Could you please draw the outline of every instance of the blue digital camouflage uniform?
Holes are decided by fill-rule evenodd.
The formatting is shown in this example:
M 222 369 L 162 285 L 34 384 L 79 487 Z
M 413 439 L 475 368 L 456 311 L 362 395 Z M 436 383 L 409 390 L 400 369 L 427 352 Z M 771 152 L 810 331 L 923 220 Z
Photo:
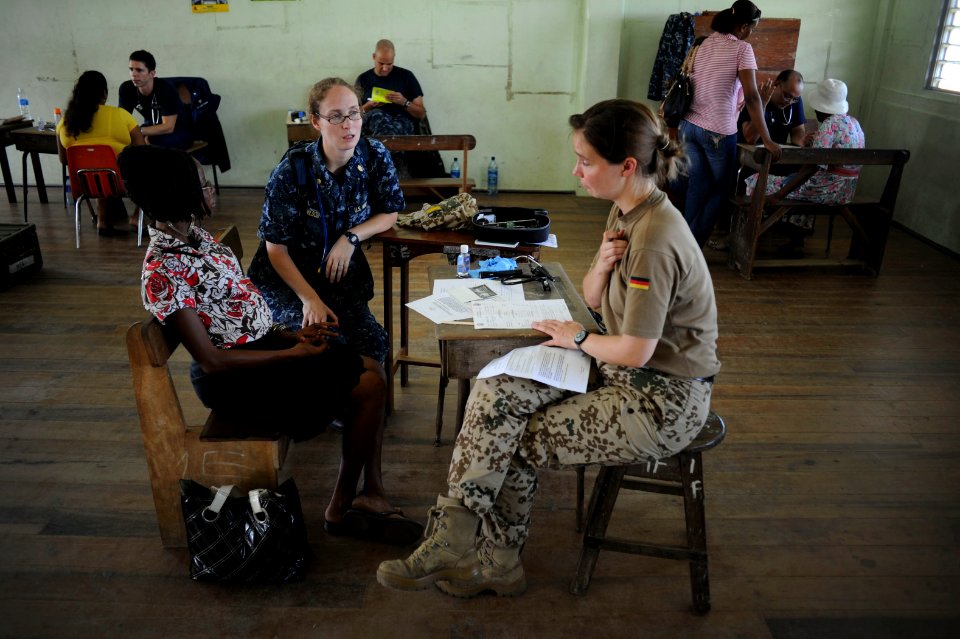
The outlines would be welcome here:
M 322 300 L 338 316 L 341 331 L 347 342 L 358 352 L 384 363 L 387 351 L 386 332 L 370 311 L 368 303 L 373 296 L 373 280 L 362 250 L 355 250 L 347 276 L 336 285 L 328 282 L 322 272 L 326 251 L 347 230 L 365 221 L 375 214 L 402 211 L 406 206 L 390 154 L 379 141 L 362 139 L 339 179 L 330 173 L 323 162 L 321 141 L 310 143 L 306 148 L 312 159 L 312 169 L 316 179 L 316 189 L 308 184 L 307 211 L 302 216 L 298 210 L 296 182 L 289 158 L 285 157 L 273 171 L 267 184 L 258 235 L 263 240 L 286 246 L 294 263 Z M 267 300 L 275 321 L 295 328 L 300 326 L 303 320 L 302 303 L 295 293 L 274 270 L 266 254 L 265 244 L 262 240 L 249 268 L 249 276 Z

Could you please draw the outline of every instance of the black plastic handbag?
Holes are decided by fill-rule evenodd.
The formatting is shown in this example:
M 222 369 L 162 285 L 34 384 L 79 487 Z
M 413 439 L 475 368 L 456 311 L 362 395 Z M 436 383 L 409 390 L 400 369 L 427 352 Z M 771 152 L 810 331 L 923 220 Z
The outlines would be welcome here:
M 180 480 L 181 503 L 187 536 L 191 578 L 198 581 L 255 583 L 283 583 L 301 579 L 306 571 L 309 549 L 298 490 L 291 477 L 275 490 L 256 489 L 244 494 L 229 485 L 211 489 L 191 480 Z
M 669 128 L 677 128 L 684 117 L 689 111 L 693 101 L 694 89 L 691 76 L 695 59 L 700 45 L 695 45 L 688 53 L 677 75 L 672 81 L 660 108 L 661 115 Z
M 669 128 L 677 128 L 682 120 L 689 110 L 693 99 L 693 86 L 689 76 L 681 71 L 672 83 L 666 95 L 662 105 L 663 118 Z

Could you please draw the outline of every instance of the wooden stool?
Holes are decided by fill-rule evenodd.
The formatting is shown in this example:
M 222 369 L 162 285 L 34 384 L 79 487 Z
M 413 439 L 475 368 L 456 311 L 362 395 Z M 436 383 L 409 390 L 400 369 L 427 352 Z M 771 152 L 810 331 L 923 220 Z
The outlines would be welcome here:
M 689 561 L 694 612 L 703 614 L 710 610 L 704 503 L 704 490 L 701 453 L 719 444 L 725 436 L 725 425 L 721 417 L 711 412 L 704 427 L 696 438 L 686 449 L 671 457 L 659 460 L 652 459 L 643 464 L 602 467 L 595 482 L 588 511 L 586 529 L 575 578 L 569 590 L 576 595 L 586 594 L 600 551 L 605 550 Z M 621 488 L 680 496 L 684 497 L 687 542 L 686 546 L 654 544 L 608 537 L 606 532 L 619 492 Z

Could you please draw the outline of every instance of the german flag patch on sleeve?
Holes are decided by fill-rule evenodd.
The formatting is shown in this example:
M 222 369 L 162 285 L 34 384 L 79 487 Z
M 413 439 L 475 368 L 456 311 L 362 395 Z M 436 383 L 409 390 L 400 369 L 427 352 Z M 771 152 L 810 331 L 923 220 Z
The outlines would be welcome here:
M 651 280 L 647 277 L 630 276 L 629 281 L 628 285 L 630 289 L 647 290 L 649 289 Z

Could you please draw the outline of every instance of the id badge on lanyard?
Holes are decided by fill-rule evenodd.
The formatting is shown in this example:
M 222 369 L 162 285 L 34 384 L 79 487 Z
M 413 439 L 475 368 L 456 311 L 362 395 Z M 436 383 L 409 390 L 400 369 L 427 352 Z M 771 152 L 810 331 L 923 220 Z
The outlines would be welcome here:
M 322 229 L 323 237 L 323 250 L 321 263 L 317 271 L 318 274 L 322 274 L 327 257 L 328 251 L 328 232 L 327 221 L 325 213 L 325 208 L 321 199 L 319 189 L 319 179 L 315 179 L 314 184 L 317 201 L 317 208 Z

